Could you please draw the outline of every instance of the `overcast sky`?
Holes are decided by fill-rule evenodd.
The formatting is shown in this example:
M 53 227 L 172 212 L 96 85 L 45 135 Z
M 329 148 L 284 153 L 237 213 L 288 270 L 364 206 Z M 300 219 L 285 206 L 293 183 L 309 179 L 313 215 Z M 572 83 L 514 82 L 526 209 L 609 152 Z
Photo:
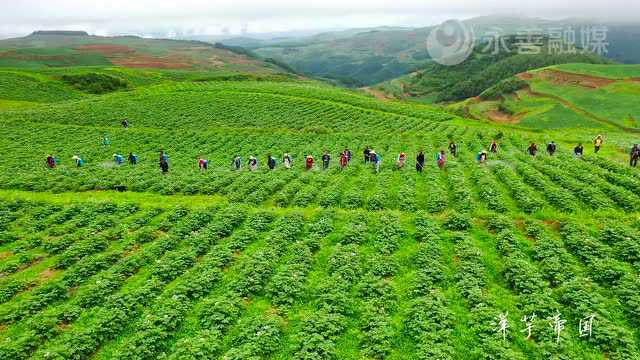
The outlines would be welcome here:
M 386 25 L 399 26 L 425 26 L 435 24 L 450 18 L 464 19 L 474 16 L 496 14 L 513 14 L 554 19 L 569 17 L 601 18 L 640 22 L 640 0 L 538 0 L 532 1 L 512 0 L 301 0 L 0 0 L 0 37 L 25 35 L 39 29 L 85 30 L 93 34 L 104 35 L 122 34 L 151 35 L 163 34 L 168 37 L 178 35 L 213 35 L 228 32 L 238 35 L 244 31 L 254 33 L 312 29 L 335 29 Z

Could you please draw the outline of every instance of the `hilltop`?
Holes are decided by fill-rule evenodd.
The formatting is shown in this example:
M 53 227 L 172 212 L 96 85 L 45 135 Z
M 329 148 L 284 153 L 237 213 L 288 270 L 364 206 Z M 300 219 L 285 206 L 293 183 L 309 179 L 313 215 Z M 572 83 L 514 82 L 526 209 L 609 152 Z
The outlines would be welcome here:
M 84 66 L 106 66 L 115 65 L 130 68 L 174 69 L 191 70 L 214 70 L 232 72 L 271 74 L 286 71 L 274 65 L 246 55 L 235 53 L 227 49 L 216 47 L 208 43 L 196 41 L 157 39 L 148 39 L 132 36 L 107 37 L 90 35 L 85 32 L 51 31 L 37 31 L 28 36 L 20 38 L 0 40 L 0 67 L 7 67 L 29 69 L 39 69 L 55 67 Z

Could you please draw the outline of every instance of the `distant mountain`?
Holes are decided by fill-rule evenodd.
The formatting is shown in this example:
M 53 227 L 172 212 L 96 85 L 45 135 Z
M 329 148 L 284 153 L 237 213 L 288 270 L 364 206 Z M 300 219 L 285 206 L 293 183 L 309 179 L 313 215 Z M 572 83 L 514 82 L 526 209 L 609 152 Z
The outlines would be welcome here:
M 119 65 L 124 67 L 139 68 L 200 70 L 217 70 L 229 72 L 256 73 L 284 73 L 289 71 L 272 62 L 266 62 L 248 53 L 235 52 L 233 49 L 218 47 L 206 42 L 196 41 L 158 39 L 148 39 L 132 36 L 103 37 L 90 35 L 80 31 L 37 31 L 28 36 L 19 38 L 0 40 L 0 67 L 35 69 L 54 67 Z
M 348 86 L 368 86 L 398 77 L 427 66 L 431 61 L 425 43 L 428 36 L 435 26 L 419 28 L 384 28 L 357 29 L 319 34 L 306 37 L 271 39 L 235 38 L 221 40 L 224 44 L 249 48 L 261 57 L 272 58 L 289 65 L 297 71 L 310 76 L 331 79 Z M 640 63 L 640 48 L 634 40 L 640 36 L 640 25 L 603 24 L 598 22 L 578 19 L 571 19 L 556 21 L 534 18 L 511 16 L 486 16 L 465 20 L 465 24 L 473 28 L 476 35 L 480 39 L 489 34 L 496 33 L 504 36 L 534 29 L 545 30 L 553 29 L 574 30 L 578 42 L 581 35 L 580 30 L 603 25 L 608 29 L 606 41 L 609 43 L 607 56 L 612 60 L 625 63 Z

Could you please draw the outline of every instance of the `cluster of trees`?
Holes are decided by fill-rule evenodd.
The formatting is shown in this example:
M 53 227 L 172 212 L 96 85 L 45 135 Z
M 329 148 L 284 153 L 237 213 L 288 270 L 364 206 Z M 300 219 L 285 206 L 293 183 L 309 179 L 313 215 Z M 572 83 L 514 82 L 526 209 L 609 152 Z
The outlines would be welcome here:
M 61 76 L 61 80 L 75 88 L 81 91 L 92 94 L 102 94 L 125 89 L 129 87 L 128 81 L 110 75 L 91 72 L 82 74 L 64 75 Z
M 437 93 L 436 102 L 460 101 L 470 97 L 477 96 L 498 83 L 519 73 L 542 67 L 566 63 L 606 63 L 607 60 L 595 54 L 589 53 L 584 53 L 578 48 L 575 53 L 549 53 L 549 40 L 543 37 L 537 45 L 538 53 L 525 53 L 519 51 L 519 39 L 513 35 L 500 39 L 501 49 L 494 54 L 492 44 L 484 43 L 477 45 L 470 57 L 461 64 L 454 66 L 446 66 L 435 63 L 430 63 L 419 71 L 408 86 L 411 92 L 424 94 Z M 509 82 L 504 86 L 511 87 L 519 85 L 516 81 Z M 506 90 L 506 87 L 496 91 Z

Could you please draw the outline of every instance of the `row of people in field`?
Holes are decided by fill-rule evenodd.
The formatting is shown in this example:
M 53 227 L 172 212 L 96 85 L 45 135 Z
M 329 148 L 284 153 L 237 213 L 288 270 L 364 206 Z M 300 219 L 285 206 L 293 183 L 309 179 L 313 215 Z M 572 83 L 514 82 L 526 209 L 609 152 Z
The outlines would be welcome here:
M 379 172 L 382 160 L 381 155 L 367 145 L 363 151 L 363 159 L 365 164 L 371 164 L 375 172 Z M 348 149 L 344 149 L 339 155 L 338 165 L 343 169 L 352 161 L 352 152 Z M 630 165 L 636 168 L 640 157 L 640 147 L 635 143 L 630 152 Z M 169 157 L 164 151 L 160 151 L 159 160 L 159 167 L 163 173 L 167 173 L 169 169 Z M 421 149 L 416 156 L 415 167 L 417 172 L 422 172 L 425 166 L 425 154 Z M 435 154 L 436 165 L 441 169 L 445 168 L 447 155 L 444 149 Z M 396 158 L 396 168 L 401 169 L 405 167 L 408 158 L 404 152 L 400 152 Z M 293 165 L 293 158 L 286 152 L 281 159 L 284 168 L 291 169 Z M 323 169 L 328 169 L 332 158 L 326 150 L 320 159 Z M 304 160 L 305 170 L 313 170 L 315 160 L 312 154 L 308 154 Z M 250 171 L 256 171 L 258 167 L 258 159 L 254 156 L 250 156 L 246 164 Z M 242 158 L 237 154 L 232 161 L 232 169 L 241 170 L 243 163 Z M 275 169 L 277 165 L 277 159 L 268 153 L 266 163 L 269 169 Z M 546 145 L 546 152 L 552 156 L 557 152 L 557 144 L 552 141 Z M 46 160 L 47 167 L 52 168 L 58 164 L 60 160 L 49 154 Z M 538 152 L 538 145 L 533 141 L 527 148 L 527 153 L 532 156 L 536 156 Z M 488 153 L 485 149 L 476 154 L 476 160 L 480 163 L 484 163 L 488 157 Z M 208 168 L 209 161 L 199 156 L 198 161 L 199 168 L 202 172 Z M 578 144 L 573 151 L 575 157 L 582 157 L 584 153 L 584 148 L 582 144 Z M 85 160 L 76 155 L 71 158 L 77 167 L 84 166 Z M 127 157 L 129 164 L 136 165 L 138 161 L 138 156 L 130 152 Z M 457 156 L 457 146 L 454 142 L 450 142 L 448 149 L 451 156 Z M 121 154 L 113 154 L 113 161 L 120 166 L 125 160 Z M 498 150 L 497 141 L 493 140 L 490 146 L 490 152 L 495 154 Z M 598 152 L 602 145 L 602 140 L 594 144 L 594 153 Z

